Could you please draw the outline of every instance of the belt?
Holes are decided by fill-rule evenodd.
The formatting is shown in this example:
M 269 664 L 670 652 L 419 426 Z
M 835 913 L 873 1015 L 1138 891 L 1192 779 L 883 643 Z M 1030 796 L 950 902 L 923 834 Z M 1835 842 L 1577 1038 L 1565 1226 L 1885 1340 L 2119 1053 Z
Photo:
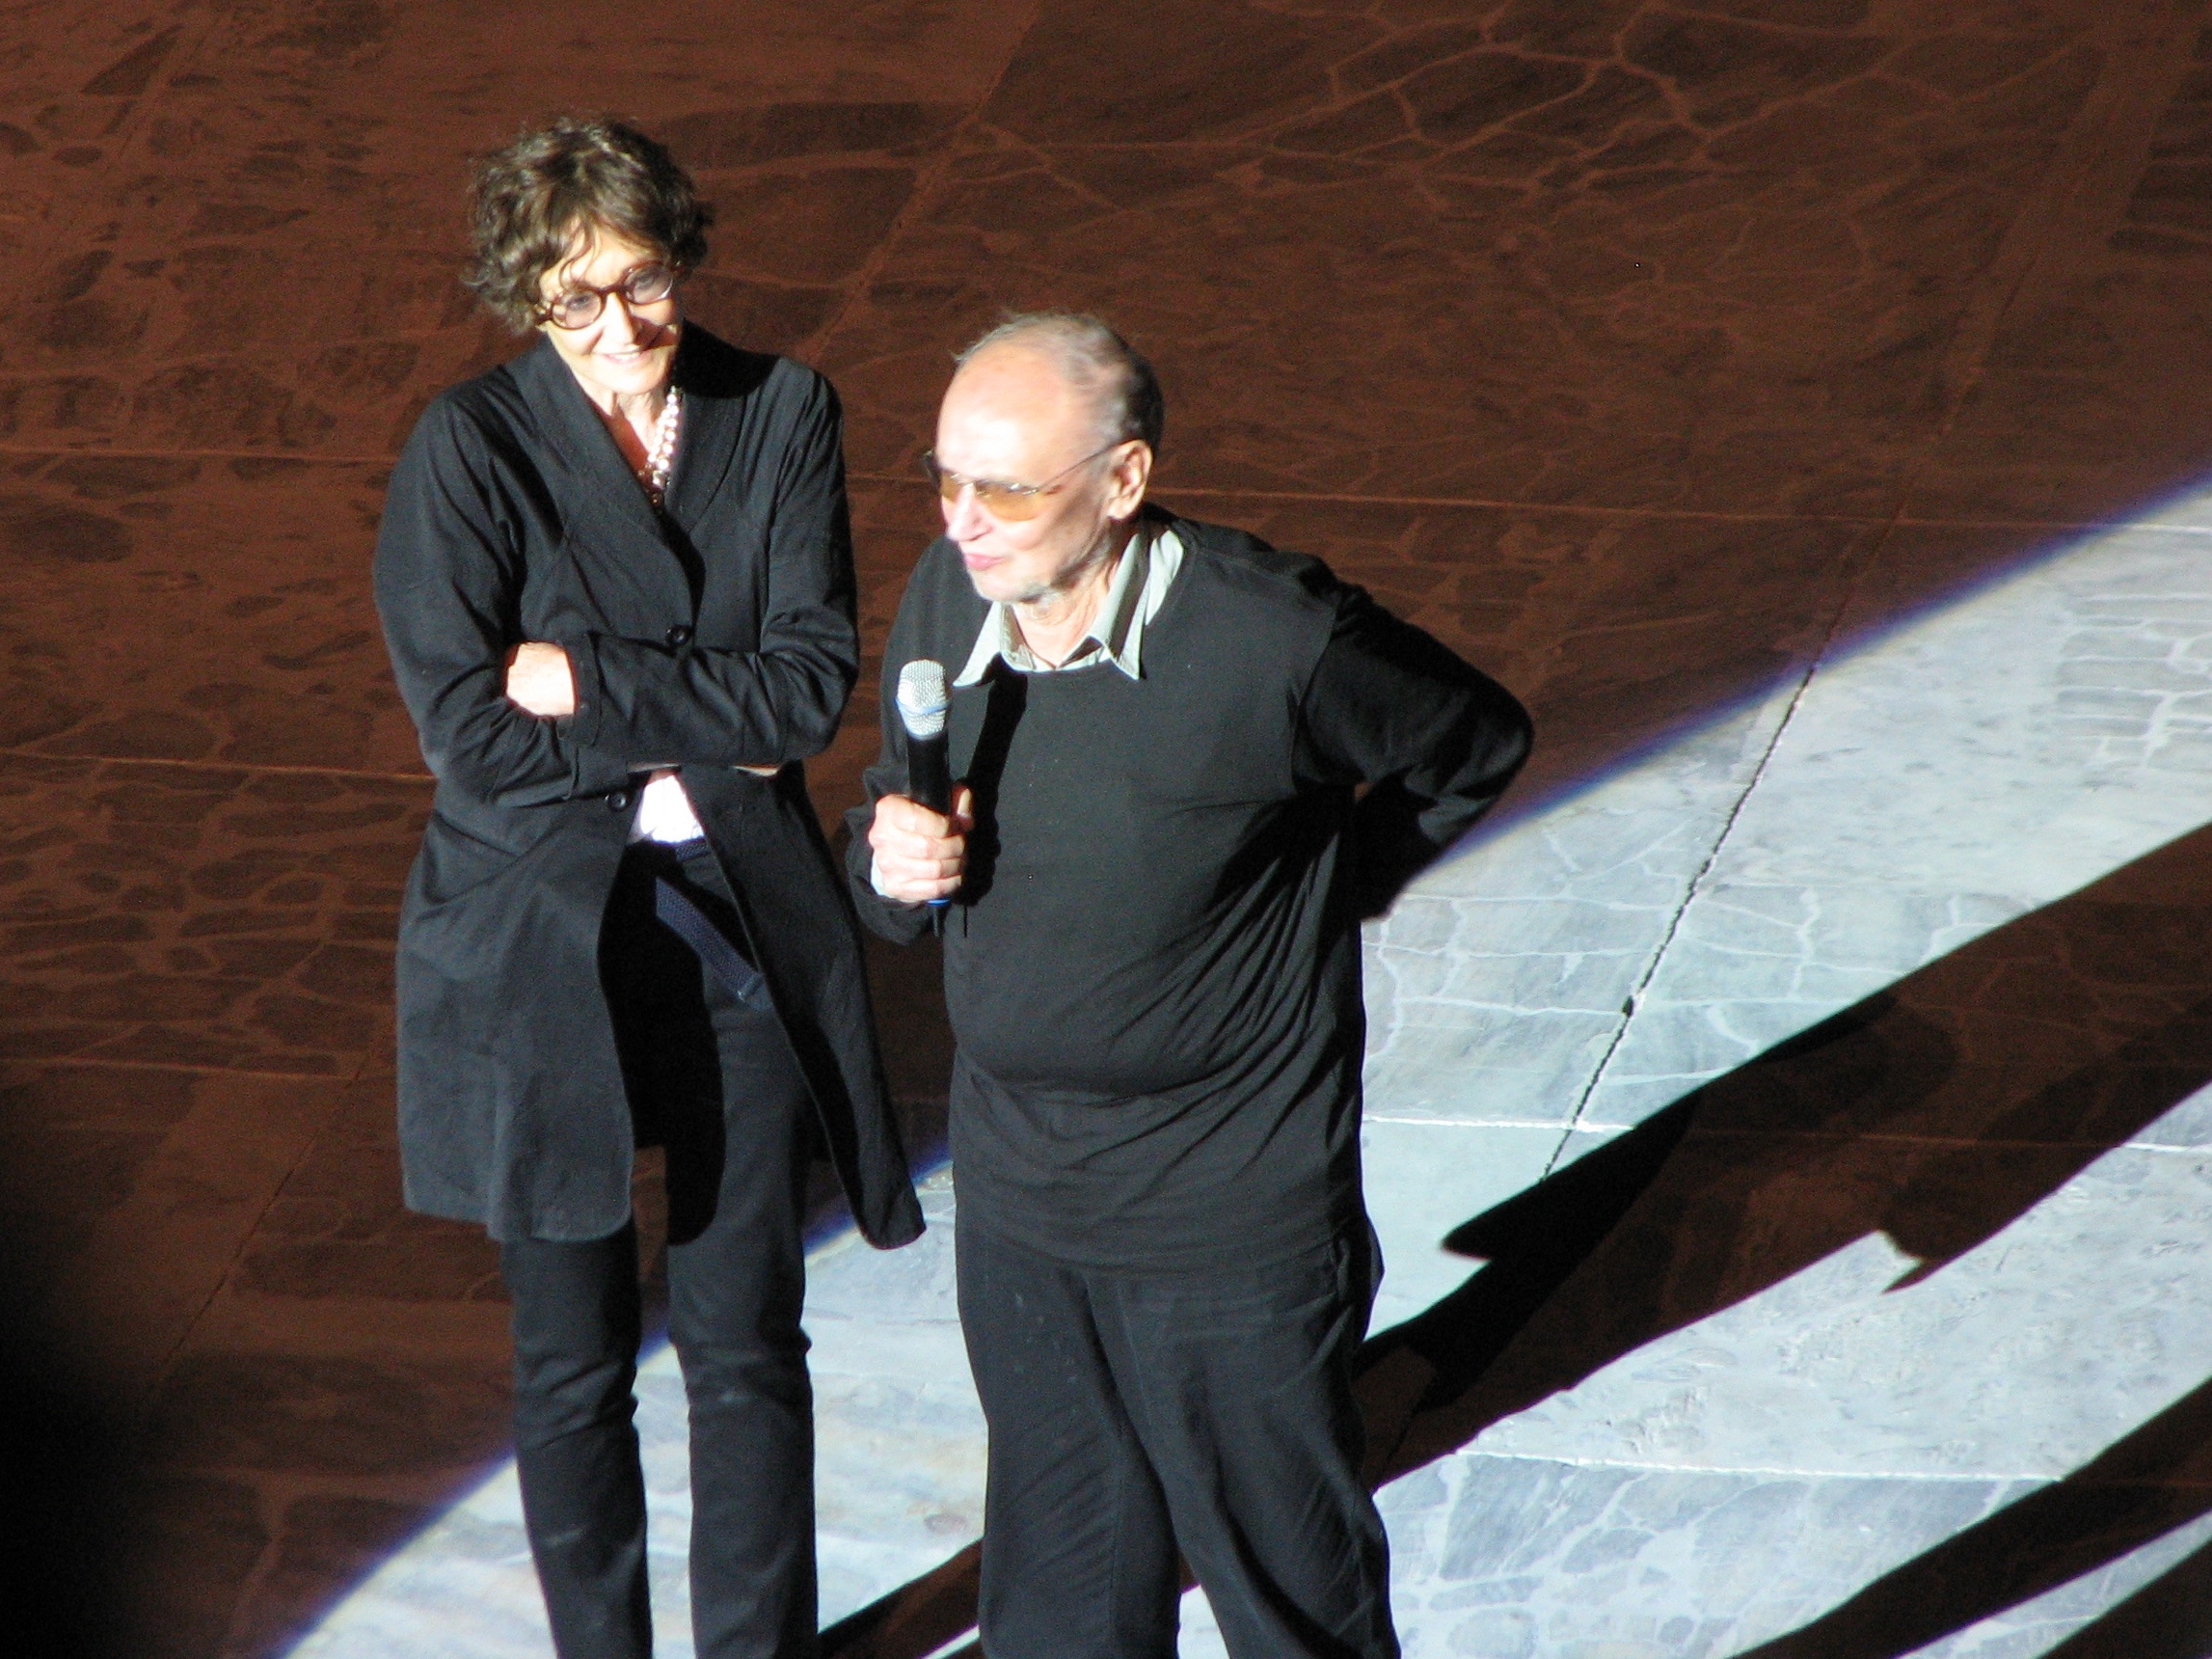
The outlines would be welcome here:
M 707 969 L 739 1000 L 762 1012 L 773 1012 L 764 977 L 715 922 L 677 884 L 659 873 L 655 877 L 655 911 L 658 919 L 672 930 L 693 950 Z M 679 844 L 662 844 L 678 857 L 708 850 L 703 836 Z

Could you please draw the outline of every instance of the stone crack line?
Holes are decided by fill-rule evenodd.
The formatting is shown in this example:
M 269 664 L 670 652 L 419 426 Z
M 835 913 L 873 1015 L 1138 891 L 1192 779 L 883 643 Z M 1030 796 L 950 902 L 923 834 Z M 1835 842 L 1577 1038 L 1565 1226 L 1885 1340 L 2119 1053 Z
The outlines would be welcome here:
M 147 767 L 187 772 L 238 773 L 258 775 L 330 776 L 424 786 L 436 783 L 428 773 L 388 772 L 355 768 L 216 760 L 184 759 L 48 751 L 11 746 L 0 746 L 0 758 L 59 764 Z
M 232 1285 L 271 1211 L 328 1133 L 337 1107 L 335 1099 L 323 1108 L 322 1121 L 314 1133 L 304 1138 L 299 1153 L 271 1186 L 267 1200 L 256 1212 L 251 1225 L 241 1230 L 229 1263 L 162 1358 L 147 1400 L 157 1402 L 175 1368 L 217 1302 Z M 288 1527 L 273 1524 L 289 1510 L 289 1502 L 275 1506 L 277 1512 L 263 1517 L 270 1541 L 263 1546 L 233 1607 L 232 1616 L 226 1630 L 227 1645 L 245 1629 L 261 1589 L 279 1569 L 283 1552 L 280 1545 L 288 1543 Z
M 992 79 L 944 140 L 934 158 L 918 176 L 911 193 L 858 272 L 853 276 L 835 311 L 803 344 L 793 348 L 791 355 L 809 362 L 821 361 L 828 344 L 854 311 L 871 293 L 894 248 L 933 204 L 945 177 L 964 152 L 964 141 L 974 131 L 1040 19 L 1044 0 L 1035 0 Z
M 1951 430 L 1977 382 L 2001 327 L 2035 291 L 2045 290 L 2064 276 L 2064 261 L 2052 246 L 2069 216 L 2078 216 L 2085 185 L 2093 173 L 2147 151 L 2155 115 L 2146 117 L 2123 95 L 2150 75 L 2164 75 L 2169 96 L 2146 101 L 2161 112 L 2188 68 L 2187 54 L 2173 49 L 2182 33 L 2194 26 L 2194 9 L 2186 7 L 2165 12 L 2161 24 L 2128 33 L 2112 47 L 2112 65 L 2101 79 L 2100 95 L 2067 135 L 2071 141 L 2044 176 L 2049 184 L 2014 222 L 1991 275 L 1957 325 L 1938 384 L 1943 404 L 1934 431 L 1902 480 L 1897 506 L 1864 558 L 1848 566 L 1842 595 L 1822 639 L 1741 794 L 1734 802 L 1709 855 L 1693 877 L 1644 973 L 1624 1005 L 1622 1018 L 1576 1102 L 1567 1132 L 1544 1172 L 1555 1169 L 1574 1129 L 1584 1126 L 1587 1107 L 1624 1044 L 1637 1008 L 1671 949 L 1691 907 L 1706 888 L 1719 857 L 1834 643 L 1864 571 L 1877 561 L 1896 531 L 1906 520 L 1904 510 L 1935 443 Z
M 1469 1449 L 1464 1455 L 1486 1459 L 1562 1465 L 1576 1468 L 1631 1470 L 1642 1472 L 1703 1475 L 1741 1475 L 1792 1480 L 1903 1481 L 1962 1483 L 2019 1482 L 2048 1486 L 2066 1477 L 2047 1471 L 2020 1472 L 1991 1471 L 1945 1472 L 1882 1469 L 1877 1470 L 1701 1463 L 1680 1463 Z M 2109 1482 L 2111 1487 L 2141 1485 L 2164 1490 L 2212 1488 L 2212 1482 L 2182 1477 L 2136 1482 Z
M 2047 187 L 2031 198 L 2001 242 L 1989 277 L 1964 306 L 1936 376 L 1942 405 L 1933 437 L 1937 443 L 1949 435 L 1985 376 L 1988 360 L 2004 327 L 2064 286 L 2089 250 L 2102 248 L 2124 215 L 2134 181 L 2146 167 L 2155 130 L 2195 66 L 2191 46 L 2200 25 L 2200 0 L 2181 0 L 2177 5 L 2149 5 L 2107 16 L 2101 36 L 2109 61 L 2086 107 L 2067 129 L 2044 176 Z M 1905 492 L 1908 496 L 1932 456 L 1932 443 L 1906 474 Z
M 133 144 L 177 77 L 198 64 L 210 37 L 239 7 L 184 8 L 180 20 L 168 30 L 173 43 L 157 60 L 144 85 L 120 95 L 99 87 L 103 79 L 128 65 L 149 42 L 143 42 L 98 72 L 73 95 L 74 100 L 102 99 L 121 106 L 115 119 L 99 135 L 111 140 L 92 176 L 105 183 L 126 165 Z M 40 217 L 42 224 L 53 228 L 58 210 L 66 207 L 80 216 L 96 198 L 92 190 L 58 193 L 47 201 Z M 63 93 L 56 101 L 67 102 L 73 95 Z
M 2041 531 L 2083 534 L 2145 528 L 2142 519 L 2077 520 L 1939 516 L 1922 516 L 1901 511 L 1884 514 L 1858 514 L 1706 509 L 1661 506 L 1627 506 L 1499 497 L 1416 495 L 1182 485 L 1170 482 L 1157 485 L 1158 496 L 1374 506 L 1492 510 L 1503 512 L 1575 514 L 1605 518 L 1727 524 L 1831 525 L 1859 528 Z M 850 472 L 850 482 L 928 489 L 926 480 L 900 474 Z M 2156 523 L 2150 528 L 2176 535 L 2212 535 L 2212 526 Z M 40 449 L 28 452 L 87 453 Z
M 94 443 L 75 445 L 46 444 L 0 444 L 0 454 L 106 459 L 176 459 L 237 460 L 314 465 L 391 467 L 397 461 L 398 451 L 364 455 L 326 451 L 271 449 L 117 446 Z
M 54 1054 L 12 1058 L 3 1063 L 9 1068 L 23 1071 L 76 1069 L 107 1071 L 137 1071 L 208 1077 L 345 1086 L 362 1081 L 369 1074 L 367 1053 L 350 1074 L 248 1068 L 202 1063 L 110 1057 L 95 1051 L 67 1054 Z
M 149 1410 L 170 1379 L 178 1359 L 186 1352 L 212 1307 L 231 1285 L 269 1215 L 302 1167 L 320 1145 L 336 1108 L 335 1101 L 322 1109 L 323 1122 L 314 1134 L 304 1138 L 299 1154 L 285 1168 L 283 1175 L 271 1185 L 267 1200 L 260 1206 L 250 1225 L 240 1230 L 229 1262 L 167 1348 L 153 1371 L 146 1398 Z
M 2132 518 L 2087 520 L 1829 513 L 1708 509 L 1665 506 L 1627 506 L 1522 498 L 1272 489 L 1173 484 L 1159 485 L 1160 496 L 1339 505 L 1474 510 L 1692 523 L 1810 525 L 2089 534 L 2144 528 L 2143 520 Z M 397 452 L 360 454 L 288 449 L 0 443 L 0 454 L 65 458 L 230 460 L 294 463 L 310 466 L 389 468 L 396 463 Z M 927 481 L 902 474 L 850 471 L 849 482 L 927 489 Z M 2212 536 L 2212 525 L 2155 522 L 2150 528 L 2178 536 Z
M 1709 852 L 1688 884 L 1644 970 L 1624 1004 L 1619 1021 L 1577 1100 L 1566 1129 L 1542 1173 L 1549 1177 L 1557 1167 L 1574 1130 L 1584 1126 L 1588 1105 L 1605 1079 L 1632 1024 L 1634 1015 L 1678 937 L 1691 908 L 1703 894 L 1745 807 L 1765 776 L 1786 733 L 1790 730 L 1812 684 L 1833 650 L 1866 570 L 1877 562 L 1896 530 L 1895 516 L 1861 558 L 1846 559 L 1837 601 L 1821 637 L 1742 790 L 1731 805 Z

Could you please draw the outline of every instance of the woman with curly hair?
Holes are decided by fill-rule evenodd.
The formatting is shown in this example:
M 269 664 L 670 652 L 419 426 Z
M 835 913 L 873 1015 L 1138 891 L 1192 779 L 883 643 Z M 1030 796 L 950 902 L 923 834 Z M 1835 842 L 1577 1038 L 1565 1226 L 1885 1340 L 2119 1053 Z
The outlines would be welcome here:
M 397 965 L 399 1108 L 407 1200 L 413 1209 L 483 1223 L 497 1240 L 513 1306 L 517 1456 L 528 1537 L 562 1659 L 637 1659 L 651 1650 L 643 1500 L 632 1390 L 642 1326 L 631 1189 L 634 1148 L 665 1147 L 670 1336 L 691 1408 L 692 1618 L 701 1659 L 811 1653 L 815 1627 L 811 1399 L 801 1331 L 803 1187 L 810 1150 L 827 1150 L 864 1235 L 880 1247 L 909 1241 L 922 1228 L 876 1051 L 853 915 L 810 808 L 801 762 L 830 742 L 859 665 L 838 403 L 824 379 L 791 361 L 735 349 L 683 317 L 682 282 L 705 255 L 710 211 L 663 147 L 621 122 L 569 119 L 526 134 L 477 168 L 470 286 L 531 348 L 432 400 L 393 474 L 377 546 L 375 589 L 395 673 L 438 787 L 403 907 Z

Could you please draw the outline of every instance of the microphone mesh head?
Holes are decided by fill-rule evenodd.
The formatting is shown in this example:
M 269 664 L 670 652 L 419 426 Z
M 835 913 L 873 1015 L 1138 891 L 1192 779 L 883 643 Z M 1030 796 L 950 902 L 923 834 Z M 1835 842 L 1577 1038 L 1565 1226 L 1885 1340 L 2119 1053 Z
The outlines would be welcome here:
M 897 700 L 904 722 L 912 735 L 923 737 L 934 736 L 942 728 L 949 699 L 945 671 L 941 664 L 931 660 L 922 659 L 907 663 L 901 670 L 897 694 Z

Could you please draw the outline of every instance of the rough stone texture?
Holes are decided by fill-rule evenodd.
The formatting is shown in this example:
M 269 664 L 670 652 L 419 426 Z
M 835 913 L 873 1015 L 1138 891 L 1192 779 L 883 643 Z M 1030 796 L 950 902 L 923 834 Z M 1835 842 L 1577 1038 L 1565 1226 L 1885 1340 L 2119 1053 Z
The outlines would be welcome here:
M 0 1009 L 10 1057 L 192 1066 L 296 1075 L 349 1076 L 382 1049 L 390 1020 L 391 939 L 401 884 L 427 801 L 420 786 L 375 776 L 40 759 L 20 753 L 0 756 L 0 829 L 10 854 L 0 871 L 10 896 Z
M 1322 555 L 1527 696 L 1543 745 L 1506 811 L 1371 934 L 1370 1195 L 1390 1264 L 1365 1381 L 1410 1655 L 2199 1656 L 2212 1642 L 2202 1254 L 2212 1127 L 2208 681 L 2206 292 L 2212 258 L 2212 38 L 2197 0 L 1168 0 L 1134 14 L 1080 0 L 661 5 L 612 35 L 601 11 L 370 0 L 29 0 L 0 18 L 0 248 L 13 258 L 0 385 L 0 1401 L 22 1428 L 4 1581 L 37 1589 L 26 1643 L 186 1659 L 327 1653 L 545 1653 L 504 1453 L 505 1308 L 481 1237 L 398 1209 L 390 1113 L 389 938 L 428 789 L 383 664 L 364 575 L 386 468 L 426 396 L 513 348 L 455 288 L 462 160 L 548 108 L 625 108 L 674 143 L 723 214 L 690 303 L 712 326 L 823 365 L 847 395 L 867 649 L 877 651 L 934 507 L 913 473 L 951 347 L 1008 304 L 1098 307 L 1156 358 L 1173 402 L 1162 498 Z M 963 1636 L 981 1500 L 980 1429 L 951 1308 L 952 1189 L 936 1177 L 926 1241 L 889 1258 L 829 1238 L 814 1267 L 825 1618 L 893 1598 L 836 1650 L 914 1659 Z M 926 951 L 875 962 L 895 1086 L 931 1149 L 947 1049 Z M 663 1355 L 643 1382 L 663 1650 L 685 1652 L 681 1385 Z M 812 781 L 833 820 L 874 748 L 876 663 Z M 1219 1651 L 1194 1594 L 1185 1648 Z

